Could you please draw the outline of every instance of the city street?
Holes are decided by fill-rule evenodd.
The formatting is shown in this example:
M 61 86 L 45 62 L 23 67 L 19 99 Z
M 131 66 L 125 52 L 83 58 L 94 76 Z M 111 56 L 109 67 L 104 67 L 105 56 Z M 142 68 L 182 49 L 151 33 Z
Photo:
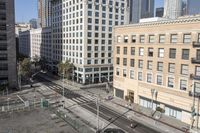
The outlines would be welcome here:
M 159 131 L 156 131 L 144 125 L 133 120 L 130 120 L 125 117 L 121 114 L 101 104 L 99 110 L 99 116 L 104 119 L 108 121 L 113 122 L 113 124 L 127 132 L 140 133 L 156 133 Z M 84 96 L 84 91 L 72 91 L 69 89 L 65 87 L 64 94 L 65 98 L 69 99 L 76 103 L 82 107 L 95 114 L 96 114 L 97 110 L 96 103 L 96 99 L 95 95 L 93 98 L 92 96 L 88 97 L 88 95 Z M 37 80 L 47 87 L 57 92 L 62 95 L 63 94 L 63 90 L 62 86 L 54 83 L 41 77 L 37 76 Z M 133 125 L 131 128 L 131 124 Z M 129 110 L 126 111 L 129 112 Z M 117 118 L 119 119 L 116 119 Z M 116 121 L 113 121 L 114 120 Z

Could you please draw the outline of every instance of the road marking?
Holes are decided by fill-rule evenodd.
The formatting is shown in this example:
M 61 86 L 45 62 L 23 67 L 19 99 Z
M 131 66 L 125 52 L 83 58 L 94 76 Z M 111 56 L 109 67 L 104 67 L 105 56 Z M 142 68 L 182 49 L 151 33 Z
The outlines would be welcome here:
M 83 102 L 89 102 L 85 100 L 80 98 L 77 98 L 77 100 L 79 100 Z
M 72 100 L 78 102 L 79 103 L 83 103 L 75 98 L 72 98 Z

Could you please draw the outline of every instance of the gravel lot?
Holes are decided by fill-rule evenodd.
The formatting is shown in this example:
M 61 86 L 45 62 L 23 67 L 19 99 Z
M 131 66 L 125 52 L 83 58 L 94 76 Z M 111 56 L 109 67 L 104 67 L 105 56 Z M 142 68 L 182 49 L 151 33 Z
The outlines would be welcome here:
M 61 119 L 57 117 L 56 118 L 52 118 L 52 114 L 49 110 L 41 109 L 35 109 L 35 110 L 19 112 L 17 112 L 6 114 L 0 114 L 0 133 L 77 133 L 73 128 Z

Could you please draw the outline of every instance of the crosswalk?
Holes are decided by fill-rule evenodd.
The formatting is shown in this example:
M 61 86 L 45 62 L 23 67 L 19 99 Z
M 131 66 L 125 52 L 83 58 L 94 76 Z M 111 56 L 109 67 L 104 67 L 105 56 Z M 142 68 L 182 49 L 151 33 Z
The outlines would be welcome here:
M 85 104 L 93 102 L 97 101 L 96 100 L 96 98 L 94 96 L 90 95 L 88 95 L 84 94 L 84 97 L 81 93 L 80 95 L 79 92 L 75 92 L 71 90 L 65 88 L 64 91 L 65 98 L 67 98 L 67 101 L 71 103 L 72 104 L 76 104 L 78 105 Z M 63 95 L 63 87 L 59 85 L 52 84 L 48 84 L 48 86 L 47 84 L 41 88 L 44 88 L 41 90 L 48 93 L 51 90 L 55 91 L 61 95 Z

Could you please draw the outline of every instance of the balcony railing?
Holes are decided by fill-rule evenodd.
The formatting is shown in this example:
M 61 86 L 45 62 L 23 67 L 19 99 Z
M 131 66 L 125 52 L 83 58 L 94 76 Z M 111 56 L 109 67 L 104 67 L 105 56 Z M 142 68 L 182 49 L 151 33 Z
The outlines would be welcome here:
M 191 61 L 193 64 L 200 64 L 200 59 L 196 58 L 192 58 Z
M 193 42 L 193 47 L 200 47 L 200 42 Z

